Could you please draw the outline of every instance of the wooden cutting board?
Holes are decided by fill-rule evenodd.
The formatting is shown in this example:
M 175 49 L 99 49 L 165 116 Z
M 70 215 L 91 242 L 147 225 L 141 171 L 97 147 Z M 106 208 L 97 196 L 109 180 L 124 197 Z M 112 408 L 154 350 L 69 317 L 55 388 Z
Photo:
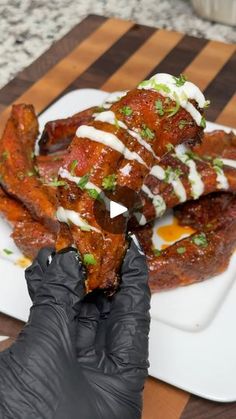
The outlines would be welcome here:
M 208 111 L 207 119 L 236 128 L 236 46 L 192 37 L 179 33 L 135 24 L 131 22 L 112 18 L 91 15 L 78 25 L 27 68 L 17 75 L 10 83 L 0 90 L 0 132 L 3 128 L 13 102 L 33 103 L 39 114 L 61 96 L 70 90 L 87 87 L 101 89 L 108 91 L 131 89 L 139 82 L 157 72 L 165 72 L 177 75 L 183 73 L 203 90 L 207 99 L 211 99 L 211 106 Z M 209 402 L 170 386 L 155 379 L 149 378 L 145 386 L 143 419 L 206 419 L 216 417 L 220 419 L 236 419 L 236 403 L 225 404 Z M 21 322 L 0 315 L 0 335 L 9 336 L 13 339 L 0 343 L 0 349 L 4 349 L 12 341 L 23 326 Z

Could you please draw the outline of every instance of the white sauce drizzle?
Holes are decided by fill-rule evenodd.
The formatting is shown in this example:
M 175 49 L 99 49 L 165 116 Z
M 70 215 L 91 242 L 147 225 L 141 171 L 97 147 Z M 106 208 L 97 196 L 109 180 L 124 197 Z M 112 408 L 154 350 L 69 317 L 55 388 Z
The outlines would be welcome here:
M 216 165 L 213 165 L 213 169 L 215 170 L 217 177 L 216 176 L 217 184 L 217 189 L 225 190 L 229 189 L 229 185 L 228 180 L 224 173 L 223 169 Z
M 103 106 L 104 109 L 109 109 L 112 105 L 114 103 L 120 100 L 122 97 L 126 96 L 126 95 L 128 91 L 118 91 L 111 93 L 106 99 L 102 106 Z
M 151 191 L 146 185 L 142 185 L 141 190 L 152 200 L 154 208 L 155 208 L 156 216 L 158 218 L 162 216 L 166 209 L 166 205 L 164 200 L 162 196 L 160 195 L 154 195 Z
M 85 184 L 84 188 L 85 190 L 94 189 L 97 191 L 100 197 L 104 202 L 105 206 L 108 211 L 110 211 L 110 199 L 104 194 L 103 190 L 93 183 L 89 181 Z M 60 177 L 62 178 L 70 180 L 70 181 L 75 183 L 78 184 L 82 177 L 74 176 L 67 170 L 62 167 L 61 167 L 58 172 L 58 175 L 62 176 Z
M 150 78 L 151 79 L 146 82 L 138 84 L 138 89 L 157 90 L 154 85 L 163 84 L 169 88 L 169 92 L 160 89 L 160 93 L 165 97 L 169 97 L 171 100 L 179 102 L 180 106 L 190 113 L 190 114 L 195 121 L 198 126 L 202 125 L 201 124 L 202 116 L 200 112 L 195 108 L 193 104 L 188 101 L 193 100 L 198 104 L 199 108 L 204 108 L 206 101 L 205 97 L 201 91 L 196 85 L 192 83 L 187 81 L 181 86 L 177 86 L 174 78 L 172 75 L 165 73 L 159 73 Z
M 127 163 L 124 167 L 120 169 L 120 171 L 124 176 L 128 176 L 130 173 L 132 169 L 132 165 L 131 167 L 130 163 Z
M 75 211 L 66 209 L 61 206 L 57 209 L 56 216 L 59 222 L 69 223 L 70 222 L 79 227 L 88 230 L 92 230 L 101 234 L 102 234 L 101 231 L 87 223 L 87 221 L 85 220 L 76 212 Z
M 107 122 L 113 125 L 119 124 L 117 125 L 121 127 L 121 128 L 126 129 L 131 136 L 137 140 L 140 145 L 141 145 L 152 154 L 155 158 L 159 160 L 159 158 L 154 152 L 150 144 L 143 139 L 136 131 L 128 129 L 127 125 L 121 121 L 117 119 L 113 111 L 105 111 L 103 112 L 94 114 L 95 116 L 95 121 Z
M 189 167 L 189 171 L 188 178 L 191 185 L 191 192 L 194 199 L 197 199 L 203 194 L 204 190 L 204 184 L 199 173 L 198 173 L 195 161 L 188 156 L 188 155 L 184 153 L 184 149 L 186 151 L 186 147 L 178 147 L 178 145 L 175 149 L 176 154 L 175 155 L 180 161 Z
M 185 202 L 187 198 L 186 192 L 184 187 L 183 184 L 180 179 L 175 177 L 174 170 L 173 172 L 173 177 L 171 173 L 170 172 L 169 180 L 168 178 L 167 183 L 171 184 L 176 195 L 178 197 L 180 202 Z M 157 165 L 153 166 L 150 172 L 150 174 L 154 176 L 158 179 L 160 180 L 164 180 L 165 178 L 165 171 L 161 166 Z
M 111 133 L 108 133 L 104 131 L 96 129 L 93 126 L 82 125 L 77 129 L 76 134 L 77 136 L 83 138 L 87 138 L 93 141 L 98 142 L 115 150 L 119 152 L 124 155 L 127 160 L 135 160 L 146 167 L 147 166 L 143 159 L 135 152 L 131 151 L 120 141 L 118 137 Z
M 236 160 L 224 158 L 219 159 L 223 162 L 223 164 L 231 167 L 236 168 Z

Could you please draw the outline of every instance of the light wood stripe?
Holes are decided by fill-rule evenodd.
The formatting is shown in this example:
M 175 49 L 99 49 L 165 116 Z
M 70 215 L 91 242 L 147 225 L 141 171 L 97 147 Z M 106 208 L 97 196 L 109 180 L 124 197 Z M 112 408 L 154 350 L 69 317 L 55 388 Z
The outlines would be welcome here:
M 236 48 L 236 46 L 231 44 L 224 44 L 220 42 L 210 41 L 201 51 L 191 63 L 189 66 L 185 68 L 184 73 L 188 78 L 190 80 L 198 86 L 201 90 L 205 90 L 208 85 L 214 78 L 234 52 Z
M 190 398 L 190 394 L 169 385 L 153 378 L 149 377 L 145 384 L 144 395 L 143 412 L 142 419 L 179 419 L 187 404 Z
M 236 128 L 236 93 L 227 104 L 224 108 L 223 110 L 217 118 L 215 122 L 219 123 L 220 124 L 227 125 L 231 127 Z
M 33 103 L 37 113 L 41 112 L 44 109 L 71 83 L 97 59 L 103 54 L 125 33 L 130 29 L 133 24 L 132 22 L 112 18 L 105 21 L 102 25 L 77 47 L 35 83 L 23 94 L 18 98 L 16 102 Z M 1 115 L 1 125 L 0 130 L 4 125 L 9 114 L 10 107 L 7 107 Z
M 111 91 L 127 89 L 132 89 L 141 81 L 145 79 L 146 75 L 164 59 L 169 52 L 173 49 L 183 36 L 183 34 L 163 30 L 159 30 L 154 33 L 126 62 L 122 67 L 118 70 L 103 84 L 102 89 L 106 91 Z

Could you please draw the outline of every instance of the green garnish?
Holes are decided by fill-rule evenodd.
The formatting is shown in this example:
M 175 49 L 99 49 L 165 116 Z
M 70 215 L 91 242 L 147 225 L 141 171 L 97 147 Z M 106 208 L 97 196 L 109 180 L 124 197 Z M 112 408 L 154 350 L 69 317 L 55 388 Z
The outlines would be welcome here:
M 104 106 L 100 106 L 95 110 L 98 112 L 104 112 L 105 110 Z
M 168 143 L 167 142 L 166 147 L 167 151 L 169 152 L 174 150 L 175 149 L 173 145 L 174 144 Z
M 83 231 L 90 231 L 91 229 L 89 226 L 88 224 L 88 226 L 84 225 L 82 226 L 80 226 L 80 230 Z
M 9 156 L 9 152 L 8 151 L 4 151 L 2 154 L 3 161 L 4 160 L 6 160 Z
M 144 124 L 142 125 L 141 136 L 144 138 L 151 140 L 155 137 L 155 133 L 149 128 L 148 129 L 147 125 Z
M 133 112 L 133 110 L 128 106 L 124 106 L 124 107 L 119 109 L 120 112 L 127 116 L 130 116 Z
M 115 116 L 114 121 L 115 128 L 116 127 L 119 131 L 120 128 L 119 123 L 117 118 Z
M 156 83 L 154 80 L 153 87 L 154 89 L 158 91 L 162 91 L 166 93 L 170 93 L 171 92 L 170 88 L 166 85 L 162 83 Z
M 180 103 L 177 95 L 174 92 L 175 100 L 175 104 L 176 102 L 175 106 L 166 110 L 169 113 L 168 118 L 169 118 L 173 116 L 178 112 L 180 107 Z
M 163 116 L 165 112 L 164 111 L 162 102 L 159 98 L 156 102 L 155 100 L 155 106 L 157 113 L 161 116 Z
M 138 86 L 139 87 L 145 87 L 149 85 L 150 84 L 150 80 L 145 80 L 141 82 Z
M 84 254 L 83 259 L 84 264 L 89 265 L 96 265 L 97 262 L 96 259 L 93 254 L 89 253 L 85 253 L 87 254 Z
M 27 171 L 27 176 L 30 177 L 34 176 L 37 174 L 33 171 Z
M 56 187 L 65 186 L 67 185 L 65 181 L 59 180 L 56 178 L 54 179 L 48 183 L 47 182 L 47 186 Z
M 10 250 L 6 248 L 4 248 L 3 251 L 6 255 L 10 255 L 13 254 L 13 251 Z
M 100 195 L 98 191 L 95 189 L 87 189 L 88 194 L 91 198 L 97 200 L 95 199 L 99 199 L 99 195 Z
M 224 164 L 223 161 L 219 158 L 214 158 L 213 161 L 213 165 L 219 167 L 217 168 L 221 168 L 221 170 Z
M 116 176 L 115 174 L 111 174 L 103 178 L 102 185 L 105 190 L 107 190 L 114 191 L 116 186 Z
M 207 161 L 211 161 L 212 159 L 212 157 L 210 156 L 204 155 L 202 158 Z
M 76 166 L 77 168 L 78 162 L 78 160 L 73 160 L 70 166 L 70 172 L 73 177 L 75 173 L 75 171 L 74 173 Z
M 82 176 L 77 184 L 77 185 L 80 189 L 84 190 L 87 183 L 88 183 L 90 175 L 88 174 L 84 174 L 86 175 Z
M 205 104 L 204 105 L 204 109 L 206 109 L 210 106 L 211 102 L 210 100 L 206 100 Z
M 185 152 L 185 154 L 188 158 L 189 159 L 191 160 L 202 161 L 202 160 L 197 154 L 190 150 L 189 150 Z
M 206 239 L 206 234 L 203 232 L 200 233 L 200 234 L 193 236 L 192 241 L 192 242 L 198 246 L 205 247 L 209 246 L 208 245 L 207 238 Z
M 187 80 L 186 76 L 184 74 L 180 74 L 180 76 L 178 77 L 173 76 L 173 77 L 175 81 L 176 86 L 179 87 L 183 86 Z
M 183 173 L 179 168 L 172 169 L 169 165 L 165 171 L 165 175 L 164 182 L 168 183 L 178 179 Z
M 188 121 L 183 119 L 184 120 L 180 120 L 178 125 L 181 130 L 184 129 L 185 126 L 190 126 L 192 125 L 192 121 Z
M 177 249 L 177 253 L 180 254 L 184 254 L 186 251 L 186 249 L 183 245 L 182 247 L 178 247 Z
M 161 256 L 162 254 L 162 250 L 160 250 L 156 248 L 154 248 L 153 251 L 154 255 L 157 256 Z
M 202 128 L 206 128 L 206 120 L 203 116 L 201 119 L 200 125 Z

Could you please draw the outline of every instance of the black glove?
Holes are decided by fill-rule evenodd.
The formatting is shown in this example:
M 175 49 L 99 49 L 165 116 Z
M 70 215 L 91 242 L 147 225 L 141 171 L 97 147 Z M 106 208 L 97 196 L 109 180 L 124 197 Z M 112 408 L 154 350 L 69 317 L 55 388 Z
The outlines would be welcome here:
M 28 322 L 15 343 L 11 348 L 0 354 L 0 419 L 25 419 L 132 419 L 141 417 L 142 403 L 142 392 L 147 372 L 150 292 L 147 283 L 147 267 L 144 255 L 132 241 L 124 260 L 121 274 L 122 280 L 120 289 L 114 297 L 108 299 L 100 292 L 92 293 L 84 298 L 85 292 L 84 288 L 85 272 L 77 253 L 73 250 L 55 254 L 48 266 L 48 258 L 53 249 L 42 249 L 30 268 L 26 269 L 26 277 L 33 304 Z

